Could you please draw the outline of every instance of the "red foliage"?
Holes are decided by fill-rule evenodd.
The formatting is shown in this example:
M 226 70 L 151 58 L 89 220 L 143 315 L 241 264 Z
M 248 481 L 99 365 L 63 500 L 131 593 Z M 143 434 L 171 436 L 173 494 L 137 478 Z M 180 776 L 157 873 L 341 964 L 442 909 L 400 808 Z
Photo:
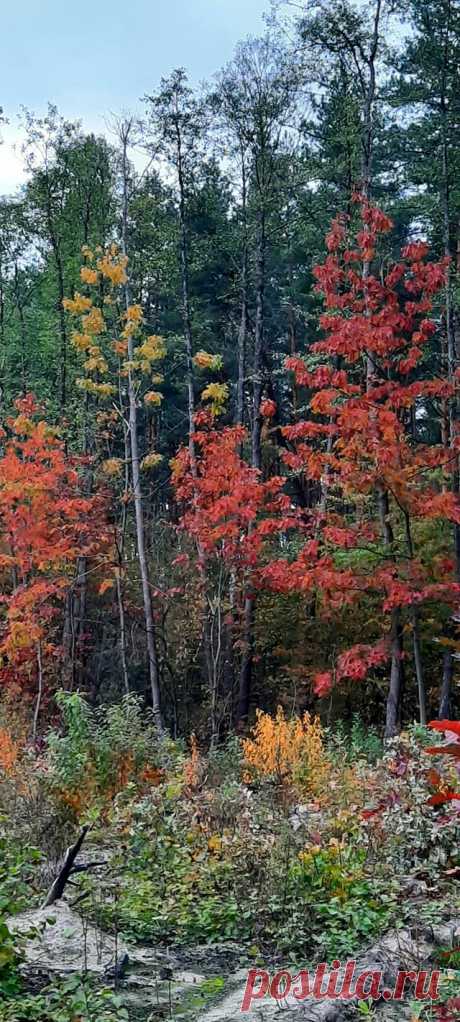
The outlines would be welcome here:
M 33 417 L 37 410 L 33 396 L 16 401 L 17 416 L 8 420 L 0 463 L 0 569 L 2 580 L 0 635 L 1 682 L 20 684 L 35 683 L 37 672 L 37 650 L 40 651 L 43 671 L 60 656 L 60 645 L 54 638 L 56 616 L 72 584 L 77 557 L 95 554 L 104 542 L 103 522 L 100 518 L 101 501 L 99 497 L 89 498 L 82 495 L 78 461 L 68 457 L 56 433 L 42 420 L 35 421 Z
M 260 407 L 260 413 L 262 417 L 268 418 L 272 418 L 275 416 L 277 408 L 276 402 L 270 399 L 266 399 L 261 402 Z
M 383 629 L 391 611 L 435 601 L 449 605 L 457 602 L 460 591 L 451 564 L 419 556 L 409 540 L 390 553 L 383 549 L 381 526 L 376 513 L 376 495 L 387 494 L 403 534 L 427 518 L 460 521 L 460 503 L 447 486 L 449 467 L 444 445 L 413 438 L 409 426 L 414 409 L 428 399 L 449 399 L 456 390 L 451 382 L 419 373 L 419 364 L 437 326 L 430 318 L 433 298 L 445 282 L 446 261 L 428 262 L 426 243 L 412 243 L 403 249 L 400 262 L 390 266 L 385 274 L 366 272 L 379 247 L 380 235 L 388 233 L 393 225 L 385 214 L 359 198 L 362 226 L 353 240 L 348 238 L 349 218 L 337 217 L 327 238 L 328 256 L 314 271 L 318 290 L 322 294 L 326 309 L 320 320 L 324 337 L 308 349 L 325 361 L 310 371 L 299 356 L 287 359 L 286 367 L 295 374 L 297 385 L 309 388 L 311 418 L 282 428 L 290 448 L 284 456 L 290 470 L 320 482 L 325 500 L 316 514 L 310 513 L 309 529 L 315 533 L 315 542 L 308 541 L 293 562 L 278 560 L 265 569 L 264 582 L 278 592 L 309 591 L 318 593 L 323 612 L 330 614 L 370 597 L 380 604 Z M 316 692 L 321 696 L 342 678 L 361 679 L 390 655 L 385 634 L 374 647 L 358 646 L 339 655 L 334 671 L 316 675 Z M 373 558 L 354 559 L 352 568 L 336 553 L 347 550 L 365 551 L 372 547 Z M 330 512 L 326 497 L 333 492 L 335 507 L 353 507 L 359 494 L 361 514 Z
M 447 755 L 451 757 L 455 760 L 460 761 L 460 721 L 445 720 L 431 721 L 428 726 L 434 730 L 443 733 L 450 743 L 443 746 L 435 746 L 427 748 L 426 752 L 433 755 Z M 460 811 L 460 792 L 442 789 L 442 782 L 439 774 L 435 771 L 429 771 L 429 778 L 435 786 L 440 789 L 428 799 L 428 804 L 436 806 L 451 802 L 455 803 L 457 811 Z M 460 770 L 459 765 L 456 770 Z
M 262 481 L 258 470 L 252 468 L 243 461 L 239 452 L 246 435 L 244 428 L 239 426 L 197 431 L 193 436 L 197 453 L 197 477 L 191 473 L 188 449 L 183 448 L 176 457 L 173 467 L 173 480 L 177 498 L 186 505 L 180 524 L 198 542 L 207 555 L 216 554 L 234 568 L 256 568 L 266 539 L 276 532 L 285 531 L 298 523 L 298 516 L 291 508 L 290 498 L 283 492 L 284 478 L 275 476 L 266 482 Z

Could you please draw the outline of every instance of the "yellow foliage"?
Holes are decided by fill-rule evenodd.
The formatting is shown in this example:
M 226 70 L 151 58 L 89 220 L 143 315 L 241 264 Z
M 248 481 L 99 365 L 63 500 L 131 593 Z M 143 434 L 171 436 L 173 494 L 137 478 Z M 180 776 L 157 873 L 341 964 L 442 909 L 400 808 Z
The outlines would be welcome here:
M 103 462 L 101 467 L 104 474 L 110 477 L 117 477 L 121 475 L 123 468 L 123 460 L 118 458 L 110 458 Z
M 108 369 L 108 365 L 104 357 L 100 354 L 98 355 L 92 356 L 84 362 L 84 367 L 88 372 L 92 372 L 97 371 L 102 373 L 106 373 Z
M 223 409 L 228 398 L 229 392 L 227 384 L 211 383 L 202 391 L 202 400 L 211 402 L 211 408 L 214 414 L 219 414 Z
M 146 363 L 145 371 L 149 371 L 151 362 L 162 360 L 166 354 L 166 350 L 163 338 L 156 335 L 151 335 L 141 344 L 136 348 L 136 359 Z
M 97 284 L 98 279 L 98 275 L 97 271 L 89 267 L 83 266 L 80 270 L 80 275 L 81 279 L 84 283 L 92 285 Z
M 322 727 L 318 718 L 312 719 L 308 713 L 290 720 L 286 719 L 283 709 L 279 706 L 275 718 L 258 709 L 256 723 L 252 731 L 252 737 L 243 741 L 243 752 L 250 773 L 264 777 L 276 777 L 281 782 L 295 788 L 302 794 L 317 796 L 323 793 L 329 777 L 331 768 L 324 749 Z
M 133 323 L 140 324 L 143 319 L 142 309 L 140 305 L 136 304 L 128 307 L 125 315 L 128 322 Z
M 14 420 L 11 425 L 15 433 L 19 435 L 27 435 L 32 432 L 33 427 L 33 423 L 31 419 L 23 413 L 20 413 Z
M 80 315 L 86 312 L 92 308 L 92 300 L 83 296 L 78 291 L 73 299 L 63 298 L 63 306 L 68 312 L 74 315 Z
M 205 369 L 208 368 L 212 368 L 214 360 L 214 356 L 206 351 L 201 350 L 196 353 L 193 359 L 194 363 L 197 367 Z
M 93 392 L 98 394 L 102 396 L 110 396 L 116 392 L 117 390 L 116 386 L 108 383 L 101 383 L 97 384 L 94 384 L 94 388 L 95 388 Z
M 163 460 L 161 454 L 153 452 L 143 457 L 141 464 L 141 468 L 144 470 L 148 470 L 153 468 L 157 466 Z
M 84 351 L 91 346 L 92 340 L 89 334 L 82 334 L 75 331 L 72 335 L 72 342 L 75 348 L 79 350 Z
M 98 260 L 97 267 L 104 277 L 110 280 L 113 285 L 120 285 L 126 283 L 127 277 L 126 272 L 127 258 L 119 255 L 115 252 L 110 251 Z
M 105 322 L 101 311 L 97 308 L 92 308 L 89 313 L 82 318 L 82 325 L 85 333 L 96 335 L 102 333 L 105 329 Z
M 150 405 L 157 406 L 161 405 L 163 399 L 163 395 L 159 392 L 155 391 L 148 391 L 144 396 L 144 400 L 145 404 Z
M 117 388 L 113 385 L 109 383 L 97 383 L 88 378 L 78 378 L 76 381 L 76 385 L 81 389 L 89 393 L 106 397 L 116 393 Z

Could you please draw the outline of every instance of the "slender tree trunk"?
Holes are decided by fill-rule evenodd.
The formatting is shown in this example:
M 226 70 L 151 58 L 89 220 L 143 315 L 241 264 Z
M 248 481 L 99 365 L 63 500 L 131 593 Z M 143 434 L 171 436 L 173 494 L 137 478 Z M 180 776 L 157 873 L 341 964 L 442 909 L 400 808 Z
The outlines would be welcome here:
M 134 379 L 130 368 L 128 375 L 129 431 L 129 440 L 131 459 L 131 473 L 135 512 L 137 550 L 141 578 L 149 669 L 149 674 L 153 712 L 159 727 L 162 727 L 160 696 L 159 671 L 155 629 L 145 539 L 144 512 L 140 476 L 140 463 L 138 441 L 137 403 Z M 128 164 L 127 149 L 129 141 L 129 126 L 125 126 L 122 132 L 123 190 L 122 239 L 122 252 L 127 257 L 128 207 Z M 127 310 L 131 304 L 129 282 L 127 281 L 124 288 L 125 306 Z M 133 362 L 134 350 L 132 335 L 128 339 L 128 361 Z
M 125 561 L 125 545 L 127 518 L 127 508 L 126 501 L 122 501 L 120 533 L 120 539 L 117 543 L 117 554 L 118 564 L 116 574 L 116 585 L 119 622 L 119 643 L 123 682 L 125 693 L 128 694 L 130 690 L 126 648 L 126 626 L 123 587 L 122 581 Z M 129 488 L 129 443 L 123 408 L 123 400 L 121 390 L 121 380 L 119 376 L 119 397 L 122 413 L 125 459 L 125 494 Z
M 256 306 L 254 347 L 253 380 L 251 455 L 252 467 L 261 470 L 261 427 L 262 421 L 260 411 L 263 387 L 264 322 L 265 284 L 266 234 L 265 211 L 262 205 L 259 215 L 259 222 L 256 255 Z
M 27 393 L 27 365 L 26 360 L 27 342 L 24 311 L 20 289 L 18 264 L 15 261 L 14 270 L 14 289 L 16 305 L 20 326 L 21 348 L 21 385 L 23 396 Z
M 260 408 L 263 386 L 264 320 L 265 279 L 266 237 L 265 210 L 262 204 L 259 214 L 259 224 L 256 255 L 256 308 L 254 350 L 251 449 L 251 459 L 252 467 L 260 471 L 262 466 L 261 449 L 261 419 Z M 240 671 L 237 723 L 239 730 L 243 729 L 248 719 L 252 684 L 254 645 L 255 599 L 251 592 L 245 596 L 243 618 L 243 650 Z
M 193 341 L 190 305 L 187 230 L 185 204 L 185 188 L 181 132 L 177 124 L 176 138 L 177 142 L 177 166 L 179 189 L 179 214 L 180 252 L 182 287 L 182 308 L 186 353 L 186 374 L 188 398 L 189 432 L 189 451 L 192 475 L 196 478 L 197 472 L 195 443 L 194 439 L 195 429 L 194 415 L 195 410 L 194 376 L 193 353 Z
M 291 358 L 297 354 L 296 317 L 292 294 L 293 292 L 293 277 L 292 254 L 292 244 L 290 238 L 289 245 L 289 290 L 288 315 L 289 347 Z M 292 404 L 294 419 L 296 418 L 298 402 L 298 391 L 295 374 L 292 374 Z
M 451 690 L 453 678 L 453 669 L 454 667 L 452 654 L 448 651 L 445 651 L 443 659 L 443 664 L 442 681 L 439 711 L 438 716 L 440 720 L 446 719 L 450 719 L 451 709 Z
M 451 0 L 447 0 L 442 72 L 440 82 L 441 133 L 442 146 L 441 201 L 443 221 L 443 239 L 445 256 L 451 261 L 452 257 L 450 213 L 451 188 L 449 160 L 449 141 L 448 124 L 449 114 L 447 98 L 447 75 L 448 71 L 451 15 Z M 449 260 L 446 273 L 445 312 L 447 361 L 447 376 L 450 383 L 454 382 L 457 365 L 457 349 L 454 316 L 452 278 L 452 264 Z M 459 459 L 454 447 L 457 431 L 457 424 L 459 416 L 458 399 L 455 394 L 448 402 L 448 440 L 452 462 L 451 481 L 451 490 L 458 498 L 460 494 L 460 474 Z M 453 675 L 453 662 L 452 655 L 448 650 L 444 657 L 442 693 L 447 685 L 447 702 L 449 701 L 450 679 Z M 457 580 L 460 582 L 460 524 L 453 523 L 453 533 Z M 443 693 L 441 703 L 446 700 Z M 450 658 L 450 666 L 446 663 Z
M 236 423 L 241 426 L 244 422 L 244 388 L 246 365 L 247 333 L 248 305 L 247 291 L 248 287 L 248 249 L 247 226 L 246 170 L 244 152 L 241 156 L 242 166 L 242 204 L 243 226 L 243 247 L 241 271 L 241 308 L 240 323 L 238 335 L 238 368 L 236 414 Z
M 123 682 L 124 689 L 126 694 L 130 693 L 129 677 L 127 665 L 126 650 L 126 636 L 125 615 L 120 567 L 119 565 L 116 574 L 116 585 L 120 635 L 119 636 L 119 643 L 121 662 Z
M 255 601 L 252 595 L 247 595 L 244 602 L 243 625 L 243 648 L 241 665 L 240 670 L 239 693 L 237 720 L 237 726 L 239 730 L 242 730 L 246 724 L 248 718 L 250 705 L 250 698 L 252 686 L 252 673 L 254 648 Z
M 369 199 L 371 191 L 374 138 L 374 107 L 376 91 L 376 62 L 380 41 L 380 25 L 382 6 L 382 0 L 376 0 L 374 11 L 373 34 L 367 62 L 368 81 L 364 92 L 361 179 L 361 191 L 365 199 Z M 402 660 L 403 646 L 400 612 L 397 607 L 392 613 L 390 634 L 391 650 L 391 662 L 389 692 L 387 701 L 385 734 L 387 738 L 396 734 L 399 727 L 404 677 Z M 386 546 L 392 546 L 393 536 L 389 515 L 389 501 L 387 492 L 382 490 L 377 493 L 377 498 L 383 539 Z M 371 388 L 376 369 L 375 359 L 371 353 L 367 357 L 366 375 L 367 379 L 367 388 Z M 363 264 L 363 278 L 365 282 L 370 272 L 370 262 L 366 259 Z
M 389 738 L 394 736 L 399 729 L 404 679 L 403 659 L 403 639 L 400 608 L 396 608 L 392 611 L 390 635 L 391 657 L 390 682 L 387 702 L 385 738 Z M 394 539 L 390 518 L 388 491 L 381 490 L 378 495 L 379 514 L 383 540 L 386 547 L 392 547 Z
M 419 618 L 417 606 L 413 604 L 411 610 L 411 616 L 414 660 L 414 664 L 417 683 L 419 711 L 419 720 L 422 725 L 426 725 L 426 691 L 424 678 L 423 661 L 421 652 L 420 641 Z M 408 557 L 412 561 L 414 553 L 411 528 L 410 516 L 408 512 L 404 511 L 405 528 Z
M 38 686 L 34 712 L 32 737 L 34 742 L 36 741 L 38 724 L 43 694 L 43 674 L 42 651 L 40 640 L 38 641 L 36 649 L 37 661 L 37 672 Z
M 385 739 L 393 737 L 400 731 L 401 717 L 401 708 L 404 678 L 403 664 L 402 660 L 403 650 L 402 633 L 399 610 L 392 611 L 391 634 L 391 661 L 390 682 L 386 710 L 386 716 Z
M 427 718 L 426 709 L 426 693 L 424 677 L 423 662 L 420 644 L 418 613 L 415 605 L 412 610 L 412 621 L 413 643 L 414 661 L 418 692 L 419 714 L 419 721 L 421 725 L 426 725 Z
M 452 259 L 450 212 L 450 192 L 449 143 L 448 132 L 447 75 L 449 56 L 449 43 L 451 4 L 449 0 L 447 4 L 444 53 L 440 101 L 441 113 L 442 147 L 441 199 L 443 219 L 443 233 L 444 251 L 447 258 Z M 445 310 L 447 349 L 447 362 L 448 378 L 450 382 L 454 381 L 457 362 L 452 283 L 452 263 L 449 262 L 446 275 Z M 451 449 L 456 436 L 458 415 L 457 398 L 453 397 L 449 404 L 449 428 Z M 452 451 L 452 491 L 458 496 L 460 492 L 460 476 L 458 455 Z M 460 581 L 460 525 L 454 523 L 454 539 L 458 581 Z
M 367 85 L 363 98 L 363 125 L 362 148 L 362 176 L 361 189 L 364 196 L 368 199 L 370 195 L 374 142 L 374 118 L 373 114 L 376 91 L 376 62 L 380 41 L 380 25 L 382 5 L 382 0 L 376 0 L 374 12 L 373 32 L 369 54 L 367 61 L 368 75 Z
M 182 137 L 178 121 L 176 121 L 176 137 L 177 169 L 179 189 L 179 219 L 181 274 L 182 278 L 182 308 L 186 353 L 186 374 L 188 398 L 189 438 L 189 454 L 192 477 L 197 479 L 197 466 L 195 436 L 195 388 L 193 354 L 193 338 L 190 302 L 188 252 L 185 194 L 184 163 L 182 145 Z M 214 667 L 211 646 L 211 629 L 209 609 L 205 604 L 203 624 L 203 635 L 204 657 L 211 698 L 214 688 Z M 197 557 L 204 586 L 205 585 L 206 571 L 206 557 L 201 544 L 197 541 Z M 204 598 L 206 602 L 207 597 L 205 592 Z
M 68 344 L 66 318 L 64 306 L 65 290 L 63 265 L 60 242 L 54 226 L 51 199 L 48 185 L 46 215 L 49 237 L 56 269 L 56 273 L 58 297 L 57 308 L 59 324 L 60 342 L 59 392 L 61 412 L 65 407 L 67 399 L 67 352 Z

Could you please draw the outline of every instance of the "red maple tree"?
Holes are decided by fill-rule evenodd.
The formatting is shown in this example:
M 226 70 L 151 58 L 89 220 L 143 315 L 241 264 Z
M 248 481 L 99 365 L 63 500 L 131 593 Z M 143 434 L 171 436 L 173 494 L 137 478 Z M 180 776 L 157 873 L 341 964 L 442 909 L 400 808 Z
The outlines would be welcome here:
M 429 346 L 437 327 L 431 316 L 433 299 L 444 283 L 446 263 L 429 261 L 426 243 L 415 242 L 404 247 L 400 260 L 384 270 L 377 257 L 380 238 L 391 230 L 392 222 L 383 212 L 358 198 L 360 228 L 351 236 L 350 218 L 337 217 L 327 238 L 328 258 L 314 273 L 326 307 L 320 321 L 324 337 L 308 349 L 307 358 L 290 357 L 285 364 L 295 375 L 297 385 L 308 389 L 311 416 L 281 430 L 291 448 L 283 456 L 291 471 L 317 481 L 320 498 L 317 505 L 303 516 L 304 544 L 295 559 L 275 559 L 263 572 L 263 582 L 280 592 L 315 592 L 323 613 L 332 614 L 372 599 L 379 608 L 381 632 L 372 645 L 361 643 L 343 651 L 315 679 L 316 694 L 324 695 L 341 679 L 364 679 L 372 667 L 391 661 L 390 691 L 387 708 L 387 735 L 397 729 L 402 682 L 403 626 L 413 631 L 414 661 L 424 719 L 424 690 L 417 618 L 424 604 L 455 604 L 460 592 L 451 558 L 443 555 L 428 557 L 423 547 L 421 525 L 431 520 L 460 522 L 460 505 L 450 487 L 451 455 L 440 438 L 424 436 L 423 424 L 425 402 L 452 400 L 457 382 L 438 377 L 431 367 Z
M 17 416 L 8 418 L 1 432 L 2 452 L 0 458 L 0 570 L 2 581 L 0 632 L 0 682 L 37 693 L 36 719 L 47 680 L 55 674 L 62 650 L 59 627 L 62 623 L 59 613 L 75 577 L 75 565 L 79 557 L 96 555 L 105 547 L 102 496 L 87 497 L 83 495 L 78 460 L 68 456 L 56 431 L 35 414 L 39 411 L 32 395 L 16 401 Z

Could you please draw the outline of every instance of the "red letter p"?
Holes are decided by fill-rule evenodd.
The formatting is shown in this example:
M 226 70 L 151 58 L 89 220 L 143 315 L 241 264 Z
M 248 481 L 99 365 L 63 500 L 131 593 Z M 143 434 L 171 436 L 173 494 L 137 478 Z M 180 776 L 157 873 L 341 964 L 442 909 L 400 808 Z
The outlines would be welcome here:
M 250 1009 L 252 1001 L 262 999 L 267 992 L 269 985 L 269 975 L 267 971 L 258 969 L 249 969 L 245 990 L 240 1010 L 244 1012 Z M 256 980 L 260 980 L 259 986 L 255 988 Z

